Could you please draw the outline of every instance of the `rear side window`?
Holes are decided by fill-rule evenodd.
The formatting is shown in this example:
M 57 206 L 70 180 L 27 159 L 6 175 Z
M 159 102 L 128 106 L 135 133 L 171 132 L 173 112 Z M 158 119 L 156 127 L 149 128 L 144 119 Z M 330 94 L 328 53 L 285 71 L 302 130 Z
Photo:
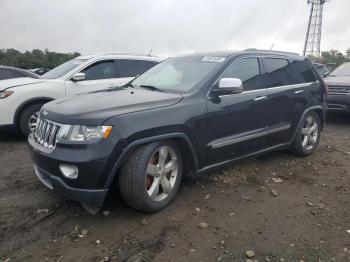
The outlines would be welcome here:
M 295 84 L 306 83 L 314 82 L 318 80 L 317 79 L 314 73 L 310 67 L 307 62 L 303 61 L 291 61 L 291 65 L 293 70 L 294 76 Z
M 113 60 L 109 60 L 105 61 L 100 61 L 89 66 L 82 71 L 85 75 L 85 79 L 88 80 L 93 80 L 106 79 L 115 78 L 115 64 Z
M 146 71 L 151 67 L 148 61 L 138 60 L 118 60 L 119 66 L 119 76 L 120 78 L 127 77 L 135 77 L 135 76 L 143 74 Z
M 12 72 L 8 70 L 0 69 L 0 80 L 8 79 L 16 77 L 17 76 L 14 76 L 13 72 Z
M 265 87 L 269 88 L 294 84 L 292 75 L 292 71 L 288 62 L 289 61 L 285 59 L 273 58 L 264 58 L 263 61 L 266 72 L 264 79 Z
M 260 87 L 260 70 L 259 63 L 257 58 L 245 58 L 237 61 L 230 65 L 221 77 L 222 78 L 238 78 L 242 81 L 244 90 L 252 90 L 259 89 Z

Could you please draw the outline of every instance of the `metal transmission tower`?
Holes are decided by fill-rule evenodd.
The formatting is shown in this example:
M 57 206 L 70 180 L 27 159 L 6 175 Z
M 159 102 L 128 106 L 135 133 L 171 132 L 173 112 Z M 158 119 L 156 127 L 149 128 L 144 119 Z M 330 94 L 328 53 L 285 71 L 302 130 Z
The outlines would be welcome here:
M 322 25 L 323 7 L 325 3 L 329 1 L 330 0 L 307 0 L 308 4 L 311 4 L 311 9 L 309 19 L 305 42 L 303 54 L 305 56 L 309 56 L 320 57 L 320 45 L 321 41 Z

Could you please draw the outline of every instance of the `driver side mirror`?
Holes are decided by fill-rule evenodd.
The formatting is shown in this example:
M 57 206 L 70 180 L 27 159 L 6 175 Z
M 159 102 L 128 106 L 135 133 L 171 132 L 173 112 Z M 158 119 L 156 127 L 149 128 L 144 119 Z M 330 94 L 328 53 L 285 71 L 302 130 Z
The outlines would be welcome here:
M 219 83 L 218 87 L 212 90 L 212 93 L 217 97 L 224 95 L 237 94 L 243 92 L 243 85 L 242 81 L 238 78 L 221 78 L 219 82 Z
M 75 82 L 80 81 L 81 81 L 85 80 L 86 76 L 85 73 L 83 73 L 79 72 L 81 73 L 76 73 L 72 76 L 71 80 Z

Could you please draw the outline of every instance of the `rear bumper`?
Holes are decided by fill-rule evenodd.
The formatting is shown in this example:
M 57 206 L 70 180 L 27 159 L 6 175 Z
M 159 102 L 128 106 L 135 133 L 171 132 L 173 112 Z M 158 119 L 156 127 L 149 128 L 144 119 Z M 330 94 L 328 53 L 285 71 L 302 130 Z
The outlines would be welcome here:
M 350 95 L 346 94 L 328 94 L 327 102 L 328 110 L 333 111 L 339 111 L 350 112 Z

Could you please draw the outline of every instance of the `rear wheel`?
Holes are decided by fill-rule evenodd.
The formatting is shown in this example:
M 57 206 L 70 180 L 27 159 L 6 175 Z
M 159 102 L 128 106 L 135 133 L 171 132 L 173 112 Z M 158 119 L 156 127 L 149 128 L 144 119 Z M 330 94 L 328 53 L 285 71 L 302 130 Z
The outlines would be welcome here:
M 43 105 L 43 103 L 38 103 L 30 105 L 23 110 L 19 117 L 19 130 L 23 136 L 28 137 L 30 133 L 34 130 L 36 126 L 36 122 L 39 115 L 40 110 Z
M 319 116 L 316 112 L 309 112 L 303 117 L 302 124 L 298 131 L 291 147 L 292 152 L 300 156 L 306 156 L 310 155 L 315 151 L 318 146 L 320 140 L 321 124 Z
M 182 161 L 180 151 L 176 143 L 170 142 L 157 142 L 145 145 L 137 149 L 129 158 L 122 168 L 119 178 L 119 187 L 123 198 L 125 202 L 136 209 L 148 212 L 153 212 L 161 210 L 171 202 L 177 193 L 182 177 Z

